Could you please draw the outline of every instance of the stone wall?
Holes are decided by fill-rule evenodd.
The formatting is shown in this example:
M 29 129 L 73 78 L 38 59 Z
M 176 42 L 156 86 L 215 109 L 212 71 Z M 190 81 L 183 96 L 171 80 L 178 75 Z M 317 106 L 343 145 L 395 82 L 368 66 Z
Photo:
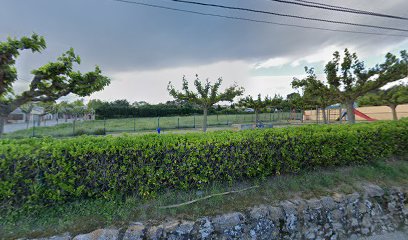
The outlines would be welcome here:
M 87 234 L 83 234 L 73 237 L 68 233 L 47 239 L 72 239 L 76 240 L 107 239 L 129 240 L 134 239 L 358 239 L 362 236 L 391 232 L 408 226 L 408 193 L 398 188 L 393 188 L 386 193 L 378 186 L 369 184 L 364 186 L 364 193 L 355 193 L 347 195 L 339 195 L 306 200 L 300 199 L 281 202 L 275 206 L 258 206 L 243 212 L 234 212 L 212 217 L 205 217 L 192 221 L 177 220 L 165 222 L 159 225 L 135 222 L 125 229 L 100 229 Z

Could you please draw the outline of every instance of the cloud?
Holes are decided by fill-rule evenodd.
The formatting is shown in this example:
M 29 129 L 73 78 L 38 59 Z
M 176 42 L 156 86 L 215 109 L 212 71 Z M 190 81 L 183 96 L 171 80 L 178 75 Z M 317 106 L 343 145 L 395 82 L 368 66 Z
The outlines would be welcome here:
M 226 82 L 236 78 L 255 93 L 263 91 L 268 87 L 271 92 L 275 89 L 288 89 L 281 84 L 282 77 L 255 78 L 250 76 L 251 69 L 261 72 L 271 68 L 267 75 L 284 75 L 290 80 L 295 73 L 301 73 L 299 65 L 318 65 L 330 59 L 333 52 L 348 47 L 367 59 L 376 59 L 389 49 L 408 48 L 408 41 L 404 38 L 322 31 L 209 17 L 124 4 L 112 1 L 88 0 L 55 1 L 51 0 L 23 1 L 3 0 L 0 10 L 0 42 L 8 36 L 20 37 L 35 32 L 46 37 L 48 48 L 41 54 L 27 54 L 18 61 L 17 68 L 23 79 L 30 79 L 29 71 L 54 59 L 69 47 L 73 47 L 82 58 L 81 71 L 91 71 L 96 64 L 113 79 L 112 84 L 104 91 L 94 95 L 105 99 L 126 98 L 130 100 L 148 100 L 154 102 L 164 101 L 169 98 L 165 88 L 169 80 L 180 80 L 183 74 L 190 74 L 190 79 L 197 72 L 204 78 L 208 76 L 212 79 L 223 76 Z M 406 28 L 405 22 L 376 17 L 348 14 L 301 7 L 268 1 L 251 1 L 239 0 L 234 2 L 235 6 L 247 7 L 290 14 L 366 24 Z M 387 31 L 300 20 L 195 6 L 156 0 L 157 4 L 197 11 L 285 23 L 344 30 L 382 32 Z M 396 15 L 406 15 L 407 4 L 406 0 L 395 0 L 386 2 L 379 0 L 343 0 L 339 5 Z M 234 5 L 230 0 L 210 0 L 219 4 Z
M 123 99 L 127 99 L 131 102 L 144 100 L 150 103 L 155 103 L 164 102 L 172 99 L 167 91 L 167 85 L 170 80 L 177 89 L 181 89 L 183 75 L 185 75 L 190 84 L 190 88 L 194 89 L 193 82 L 197 73 L 202 81 L 208 78 L 212 82 L 216 81 L 220 76 L 223 80 L 221 90 L 226 88 L 235 83 L 241 86 L 246 86 L 250 78 L 249 73 L 250 64 L 240 61 L 236 61 L 230 62 L 224 61 L 206 65 L 200 65 L 188 67 L 171 68 L 156 70 L 118 72 L 108 73 L 114 80 L 110 86 L 106 87 L 104 91 L 95 93 L 88 99 L 101 99 L 106 100 Z
M 273 58 L 266 60 L 266 61 L 255 64 L 253 68 L 256 69 L 267 68 L 276 67 L 280 67 L 290 62 L 290 59 L 285 57 L 275 57 L 277 58 Z

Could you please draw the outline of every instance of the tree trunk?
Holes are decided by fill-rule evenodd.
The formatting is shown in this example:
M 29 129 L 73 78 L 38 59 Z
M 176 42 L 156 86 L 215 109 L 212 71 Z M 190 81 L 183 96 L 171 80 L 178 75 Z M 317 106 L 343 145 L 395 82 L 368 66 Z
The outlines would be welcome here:
M 259 111 L 257 110 L 255 110 L 255 123 L 258 123 L 259 121 Z
M 355 117 L 354 110 L 353 101 L 348 101 L 347 103 L 346 101 L 347 111 L 348 123 L 350 124 L 354 124 L 355 122 Z
M 7 117 L 4 116 L 0 116 L 0 135 L 1 137 L 4 132 L 4 128 Z
M 391 107 L 393 118 L 393 120 L 398 120 L 397 111 L 396 112 L 397 105 L 389 105 L 390 109 Z
M 327 118 L 326 109 L 324 108 L 322 108 L 322 115 L 324 124 L 325 124 L 329 123 L 327 122 Z
M 203 112 L 203 132 L 206 132 L 207 128 L 207 122 L 208 108 L 206 107 L 204 107 Z

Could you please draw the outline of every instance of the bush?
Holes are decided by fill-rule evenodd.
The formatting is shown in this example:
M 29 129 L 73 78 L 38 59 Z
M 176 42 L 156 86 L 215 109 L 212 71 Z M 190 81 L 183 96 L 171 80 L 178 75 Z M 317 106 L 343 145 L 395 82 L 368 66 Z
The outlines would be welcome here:
M 185 189 L 200 188 L 213 181 L 234 181 L 242 179 L 291 173 L 323 167 L 338 166 L 367 163 L 392 156 L 407 154 L 408 144 L 408 121 L 394 121 L 352 125 L 310 126 L 275 129 L 251 130 L 236 132 L 222 132 L 169 135 L 155 135 L 112 137 L 100 137 L 84 136 L 68 139 L 45 138 L 41 139 L 5 140 L 0 141 L 0 205 L 5 206 L 22 206 L 47 205 L 84 198 L 111 198 L 120 195 L 138 194 L 146 198 L 153 197 L 162 189 Z
M 86 134 L 88 133 L 83 129 L 77 129 L 79 130 L 75 130 L 74 135 L 75 136 L 87 135 Z
M 105 135 L 106 133 L 105 129 L 103 128 L 98 128 L 100 129 L 96 129 L 93 133 L 95 135 Z

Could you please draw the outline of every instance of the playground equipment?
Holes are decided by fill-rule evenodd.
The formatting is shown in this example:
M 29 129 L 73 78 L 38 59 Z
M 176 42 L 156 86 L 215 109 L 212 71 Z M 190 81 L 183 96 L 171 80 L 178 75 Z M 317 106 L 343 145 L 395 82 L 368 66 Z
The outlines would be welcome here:
M 355 115 L 359 116 L 359 117 L 363 118 L 368 121 L 374 121 L 377 119 L 374 119 L 363 113 L 355 109 L 353 111 Z
M 368 121 L 376 121 L 376 119 L 372 118 L 365 114 L 355 109 L 353 109 L 353 111 L 355 115 L 360 117 Z M 347 114 L 347 111 L 344 111 L 341 116 L 341 117 L 336 120 L 339 121 L 339 120 L 344 118 Z

